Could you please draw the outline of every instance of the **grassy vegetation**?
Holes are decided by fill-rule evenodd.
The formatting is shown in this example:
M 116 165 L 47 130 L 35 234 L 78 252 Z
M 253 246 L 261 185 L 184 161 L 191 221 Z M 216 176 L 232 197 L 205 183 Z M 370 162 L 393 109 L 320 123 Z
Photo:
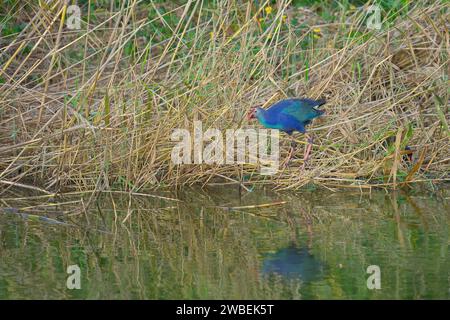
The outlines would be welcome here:
M 138 191 L 144 188 L 157 188 L 210 183 L 270 184 L 279 189 L 296 188 L 311 184 L 329 187 L 393 187 L 419 181 L 439 181 L 448 179 L 449 165 L 448 59 L 449 48 L 448 5 L 446 1 L 325 1 L 300 0 L 286 1 L 179 1 L 167 3 L 160 1 L 77 1 L 81 8 L 81 30 L 68 30 L 65 1 L 32 1 L 2 0 L 0 8 L 1 33 L 0 47 L 0 184 L 2 189 L 17 186 L 49 193 L 68 190 L 92 191 L 116 189 Z M 315 141 L 313 157 L 306 170 L 300 171 L 302 159 L 294 159 L 289 167 L 270 177 L 260 175 L 256 165 L 199 165 L 175 166 L 170 159 L 172 147 L 171 134 L 175 128 L 192 128 L 194 120 L 203 120 L 204 131 L 209 127 L 224 129 L 248 126 L 245 115 L 250 107 L 292 97 L 327 98 L 326 116 L 316 120 L 311 128 Z M 367 7 L 375 2 L 381 6 L 381 30 L 367 29 Z M 413 163 L 403 161 L 406 145 L 413 149 Z M 282 139 L 282 156 L 287 156 L 289 139 Z M 299 134 L 296 138 L 301 146 L 306 142 Z

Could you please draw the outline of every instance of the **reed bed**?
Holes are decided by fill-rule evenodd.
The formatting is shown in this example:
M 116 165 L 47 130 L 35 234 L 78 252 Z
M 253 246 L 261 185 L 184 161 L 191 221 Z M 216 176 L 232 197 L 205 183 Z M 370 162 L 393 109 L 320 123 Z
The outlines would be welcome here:
M 396 187 L 422 181 L 439 182 L 449 179 L 448 75 L 449 37 L 448 3 L 441 1 L 402 2 L 397 8 L 382 8 L 381 30 L 367 29 L 368 3 L 362 6 L 337 5 L 324 1 L 308 7 L 297 6 L 289 1 L 264 2 L 218 1 L 189 1 L 166 4 L 153 1 L 98 2 L 81 0 L 81 30 L 67 29 L 67 3 L 63 1 L 6 1 L 2 8 L 2 19 L 21 30 L 1 34 L 0 43 L 0 187 L 3 191 L 13 186 L 49 194 L 65 191 L 123 190 L 137 192 L 141 190 L 212 184 L 270 185 L 277 189 L 296 189 L 313 184 L 329 188 L 350 187 L 355 188 Z M 272 177 L 260 175 L 258 165 L 174 165 L 171 159 L 172 147 L 171 134 L 176 127 L 192 130 L 194 120 L 202 120 L 203 128 L 234 129 L 256 126 L 246 121 L 247 110 L 256 105 L 268 105 L 285 97 L 326 98 L 325 116 L 314 121 L 310 129 L 315 138 L 312 158 L 304 171 L 299 155 Z M 287 156 L 290 139 L 281 135 L 281 161 Z M 301 155 L 306 141 L 299 133 L 296 137 Z M 406 146 L 412 150 L 412 161 L 405 160 Z

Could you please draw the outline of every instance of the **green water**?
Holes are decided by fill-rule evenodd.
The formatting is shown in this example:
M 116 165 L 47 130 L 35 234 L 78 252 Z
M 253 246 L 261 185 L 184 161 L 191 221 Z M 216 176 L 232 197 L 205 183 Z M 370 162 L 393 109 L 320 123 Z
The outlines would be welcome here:
M 2 199 L 2 206 L 18 206 L 29 212 L 58 220 L 63 216 L 70 226 L 29 219 L 14 213 L 0 213 L 0 299 L 300 299 L 450 299 L 450 272 L 449 237 L 450 215 L 448 190 L 396 192 L 374 191 L 370 193 L 322 191 L 278 194 L 264 190 L 241 194 L 235 186 L 186 192 L 170 196 L 180 198 L 181 202 L 144 197 L 106 194 L 91 203 L 90 210 L 69 216 L 60 214 L 62 210 L 81 208 L 82 204 L 76 199 L 63 206 L 38 206 L 38 201 Z M 67 289 L 68 265 L 79 265 L 81 289 Z M 379 265 L 381 289 L 368 290 L 367 283 L 369 265 Z M 285 204 L 255 208 L 241 207 L 281 202 Z

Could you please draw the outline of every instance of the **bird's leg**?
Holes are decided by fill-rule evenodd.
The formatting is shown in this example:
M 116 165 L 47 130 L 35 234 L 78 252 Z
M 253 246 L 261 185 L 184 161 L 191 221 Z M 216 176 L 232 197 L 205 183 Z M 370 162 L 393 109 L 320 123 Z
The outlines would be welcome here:
M 307 141 L 308 142 L 305 148 L 303 161 L 302 170 L 305 169 L 306 164 L 308 161 L 309 160 L 314 140 L 312 136 L 306 135 Z
M 291 140 L 289 152 L 284 166 L 287 167 L 291 160 L 293 155 L 296 148 L 296 143 L 292 135 L 290 137 Z

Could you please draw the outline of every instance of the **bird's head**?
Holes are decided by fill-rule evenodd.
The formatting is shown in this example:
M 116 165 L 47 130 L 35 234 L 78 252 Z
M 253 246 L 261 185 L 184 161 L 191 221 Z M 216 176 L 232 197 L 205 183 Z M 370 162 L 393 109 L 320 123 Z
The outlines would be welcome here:
M 257 118 L 258 113 L 260 113 L 261 108 L 259 107 L 251 107 L 247 115 L 247 120 L 250 121 Z

